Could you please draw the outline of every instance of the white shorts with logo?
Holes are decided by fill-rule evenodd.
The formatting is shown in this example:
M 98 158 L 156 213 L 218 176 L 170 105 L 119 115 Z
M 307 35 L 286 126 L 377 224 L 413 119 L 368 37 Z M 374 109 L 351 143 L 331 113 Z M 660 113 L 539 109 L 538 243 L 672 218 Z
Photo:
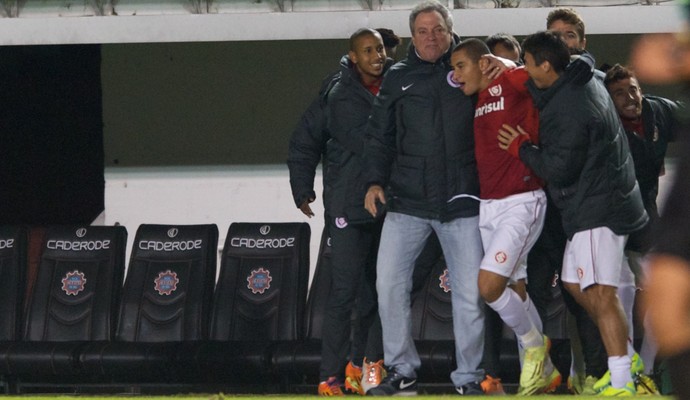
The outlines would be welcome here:
M 482 200 L 480 204 L 479 226 L 485 254 L 482 260 L 480 269 L 496 273 L 509 279 L 509 283 L 512 284 L 527 277 L 526 268 L 527 255 L 537 240 L 543 227 L 546 209 L 546 197 L 544 191 L 540 189 L 533 191 L 514 195 L 501 199 Z
M 618 287 L 625 271 L 625 276 L 629 275 L 630 270 L 624 257 L 624 249 L 627 239 L 627 235 L 618 235 L 605 226 L 578 232 L 566 243 L 561 280 L 568 283 L 578 283 L 582 291 L 593 284 L 597 284 Z

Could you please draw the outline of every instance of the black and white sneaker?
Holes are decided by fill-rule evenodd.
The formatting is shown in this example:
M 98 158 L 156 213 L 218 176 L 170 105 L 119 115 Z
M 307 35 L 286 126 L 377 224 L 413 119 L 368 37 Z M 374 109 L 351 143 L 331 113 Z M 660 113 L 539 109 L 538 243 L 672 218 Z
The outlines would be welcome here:
M 417 395 L 417 382 L 416 378 L 408 378 L 394 371 L 389 371 L 388 374 L 379 385 L 369 390 L 366 394 L 368 396 L 390 396 L 394 395 L 399 396 L 412 396 Z
M 469 383 L 455 388 L 457 393 L 461 395 L 476 396 L 485 394 L 479 382 L 469 382 Z

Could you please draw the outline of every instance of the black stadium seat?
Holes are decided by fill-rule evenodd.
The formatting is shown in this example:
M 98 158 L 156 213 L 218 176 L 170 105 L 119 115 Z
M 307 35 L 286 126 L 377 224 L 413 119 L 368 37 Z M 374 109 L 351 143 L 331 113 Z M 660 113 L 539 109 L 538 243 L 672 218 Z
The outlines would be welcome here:
M 1 226 L 0 231 L 0 342 L 18 340 L 21 336 L 21 314 L 26 283 L 26 259 L 27 233 L 24 228 L 16 226 Z
M 181 343 L 202 341 L 208 339 L 208 323 L 216 270 L 218 230 L 216 225 L 143 225 L 137 229 L 123 292 L 115 341 L 105 344 L 94 344 L 82 352 L 81 363 L 83 370 L 97 380 L 108 380 L 125 383 L 136 382 L 176 382 L 178 378 L 172 364 Z
M 27 234 L 26 229 L 16 226 L 1 226 L 0 231 L 0 350 L 0 354 L 7 356 L 6 350 L 10 343 L 21 338 L 21 320 L 25 287 L 26 287 L 26 270 Z M 0 386 L 3 392 L 8 393 L 9 389 L 9 383 L 4 377 L 0 377 Z M 0 359 L 0 364 L 6 364 L 8 359 Z
M 215 292 L 211 324 L 210 341 L 197 350 L 193 360 L 189 359 L 177 364 L 184 370 L 197 370 L 203 379 L 219 382 L 242 382 L 263 385 L 271 372 L 270 356 L 272 348 L 279 342 L 292 342 L 303 339 L 303 317 L 306 299 L 309 269 L 309 251 L 310 229 L 307 223 L 232 223 L 229 228 L 222 253 L 221 268 Z
M 330 236 L 326 225 L 322 232 L 318 258 L 308 296 L 305 315 L 305 335 L 304 340 L 281 344 L 274 349 L 272 363 L 276 375 L 283 385 L 307 383 L 311 384 L 318 383 L 319 368 L 321 359 L 321 349 L 322 329 L 327 299 L 330 291 L 332 265 L 331 260 Z
M 109 341 L 113 335 L 120 295 L 123 275 L 127 233 L 125 227 L 97 226 L 78 227 L 74 226 L 56 226 L 47 229 L 35 281 L 29 296 L 22 340 L 2 349 L 1 359 L 7 360 L 0 367 L 0 374 L 18 377 L 20 383 L 66 381 L 77 376 L 79 372 L 77 354 L 87 341 Z

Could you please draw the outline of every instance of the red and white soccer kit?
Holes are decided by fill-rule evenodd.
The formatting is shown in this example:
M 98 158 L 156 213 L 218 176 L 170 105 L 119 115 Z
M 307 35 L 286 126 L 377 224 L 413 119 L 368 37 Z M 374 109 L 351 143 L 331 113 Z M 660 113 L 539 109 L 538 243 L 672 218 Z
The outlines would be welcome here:
M 546 207 L 546 200 L 542 181 L 521 161 L 498 146 L 498 130 L 505 124 L 515 127 L 519 126 L 529 133 L 531 142 L 538 143 L 538 112 L 525 85 L 529 77 L 523 67 L 506 71 L 497 78 L 484 90 L 479 93 L 474 122 L 475 149 L 480 185 L 480 230 L 485 252 L 480 268 L 509 278 L 511 284 L 526 277 L 526 262 L 527 254 L 536 241 L 543 226 Z

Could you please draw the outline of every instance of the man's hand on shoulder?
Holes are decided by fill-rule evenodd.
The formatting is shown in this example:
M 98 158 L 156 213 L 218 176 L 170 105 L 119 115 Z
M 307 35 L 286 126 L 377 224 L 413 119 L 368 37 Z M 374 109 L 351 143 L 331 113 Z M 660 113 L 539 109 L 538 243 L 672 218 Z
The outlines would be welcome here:
M 486 54 L 482 55 L 482 59 L 488 60 L 488 62 L 482 70 L 482 73 L 488 76 L 488 78 L 492 80 L 498 77 L 505 71 L 516 67 L 518 65 L 516 63 L 508 59 L 496 56 L 492 54 Z

